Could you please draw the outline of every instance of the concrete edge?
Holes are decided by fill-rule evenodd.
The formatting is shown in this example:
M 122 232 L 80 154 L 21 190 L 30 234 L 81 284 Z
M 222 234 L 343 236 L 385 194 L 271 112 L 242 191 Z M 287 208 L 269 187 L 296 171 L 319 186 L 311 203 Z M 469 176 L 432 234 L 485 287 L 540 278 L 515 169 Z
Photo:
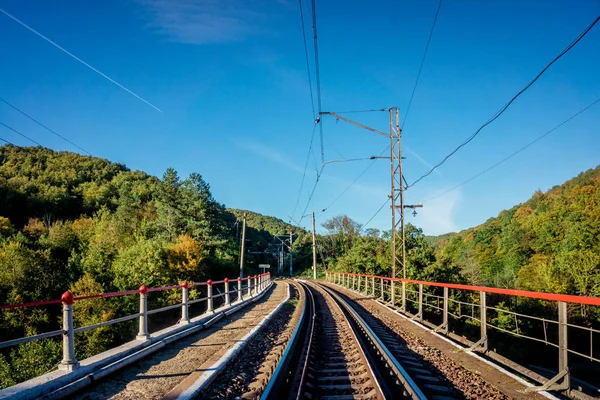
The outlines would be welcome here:
M 283 301 L 243 337 L 235 342 L 235 343 L 218 361 L 209 368 L 191 385 L 178 395 L 177 400 L 183 400 L 192 399 L 196 397 L 202 389 L 206 388 L 218 375 L 240 351 L 242 351 L 252 337 L 275 315 L 290 298 L 290 284 L 286 282 L 287 286 L 287 296 Z
M 174 325 L 150 334 L 150 338 L 145 341 L 134 340 L 81 361 L 80 367 L 71 372 L 59 370 L 53 371 L 2 390 L 0 390 L 0 400 L 56 399 L 63 397 L 76 391 L 107 375 L 156 351 L 168 344 L 205 328 L 205 323 L 219 315 L 224 315 L 228 310 L 231 314 L 263 297 L 272 287 L 273 281 L 259 294 L 221 307 L 210 313 L 205 313 L 191 319 L 189 323 L 182 325 Z

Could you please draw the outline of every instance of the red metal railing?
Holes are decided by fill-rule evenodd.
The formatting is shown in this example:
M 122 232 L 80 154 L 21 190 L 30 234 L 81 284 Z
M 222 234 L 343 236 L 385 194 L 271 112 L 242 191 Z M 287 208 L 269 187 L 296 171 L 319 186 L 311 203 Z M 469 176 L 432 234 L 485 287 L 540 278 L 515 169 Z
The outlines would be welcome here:
M 480 325 L 480 334 L 478 340 L 468 350 L 487 352 L 489 328 L 522 338 L 532 340 L 556 347 L 558 351 L 558 374 L 543 385 L 533 390 L 567 390 L 570 385 L 570 375 L 568 365 L 568 354 L 574 354 L 595 362 L 600 362 L 600 358 L 593 350 L 594 337 L 600 340 L 600 331 L 590 326 L 580 326 L 568 321 L 567 303 L 600 307 L 600 298 L 509 289 L 448 283 L 434 282 L 341 272 L 327 272 L 327 280 L 363 294 L 372 296 L 394 307 L 397 307 L 397 299 L 401 301 L 399 311 L 418 321 L 425 322 L 424 308 L 442 316 L 442 322 L 434 329 L 445 334 L 449 334 L 449 318 L 454 318 L 458 320 L 469 319 Z M 523 314 L 498 306 L 494 307 L 487 304 L 487 294 L 511 296 L 554 302 L 558 311 L 557 319 Z M 589 354 L 569 348 L 568 337 L 569 328 L 576 330 L 580 334 L 589 332 Z M 540 323 L 543 339 L 531 336 L 519 329 L 519 320 L 522 324 L 525 319 L 531 324 Z M 514 329 L 510 330 L 492 323 L 492 319 L 487 316 L 491 313 L 514 319 Z M 450 295 L 450 290 L 480 294 L 470 302 Z M 554 326 L 557 330 L 557 341 L 553 343 L 548 332 L 548 326 Z M 443 289 L 443 296 L 431 288 L 428 293 L 424 291 L 425 287 Z M 415 313 L 409 312 L 407 304 L 411 302 Z M 417 285 L 417 289 L 409 289 Z
M 60 299 L 42 301 L 0 305 L 0 310 L 62 304 L 63 318 L 63 325 L 62 329 L 35 335 L 0 342 L 0 349 L 40 339 L 63 335 L 63 359 L 58 367 L 67 370 L 71 370 L 78 367 L 79 363 L 75 357 L 74 340 L 74 335 L 81 332 L 138 318 L 139 322 L 138 340 L 147 340 L 150 336 L 148 330 L 148 316 L 157 313 L 181 307 L 181 317 L 177 324 L 184 324 L 189 323 L 189 305 L 196 303 L 206 301 L 207 305 L 207 312 L 214 312 L 213 303 L 214 298 L 224 298 L 223 307 L 232 306 L 231 295 L 237 294 L 236 302 L 244 301 L 243 282 L 246 281 L 247 297 L 255 296 L 266 289 L 270 282 L 270 272 L 245 278 L 238 277 L 235 281 L 231 281 L 227 278 L 219 281 L 193 282 L 183 282 L 182 284 L 152 288 L 142 286 L 136 290 L 102 293 L 75 297 L 68 291 L 63 294 Z M 116 297 L 130 295 L 140 295 L 140 308 L 138 313 L 83 327 L 73 328 L 73 304 L 77 302 L 91 299 Z M 177 304 L 151 310 L 147 310 L 147 301 L 149 293 L 166 291 L 182 289 L 182 302 Z M 207 296 L 189 301 L 189 287 L 207 286 Z M 223 292 L 217 295 L 212 294 L 215 285 L 223 285 Z M 230 290 L 229 283 L 237 282 L 237 287 Z

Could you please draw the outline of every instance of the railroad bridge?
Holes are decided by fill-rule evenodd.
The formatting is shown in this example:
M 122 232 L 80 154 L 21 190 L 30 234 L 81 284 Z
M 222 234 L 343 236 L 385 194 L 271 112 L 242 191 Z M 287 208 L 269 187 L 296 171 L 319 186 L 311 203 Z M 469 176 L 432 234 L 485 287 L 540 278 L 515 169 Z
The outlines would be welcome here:
M 187 282 L 178 285 L 75 297 L 66 291 L 60 299 L 31 303 L 0 305 L 0 312 L 33 312 L 40 307 L 61 307 L 62 327 L 37 335 L 0 341 L 2 351 L 30 342 L 62 339 L 62 359 L 53 371 L 0 391 L 0 399 L 112 398 L 117 399 L 222 399 L 226 398 L 299 399 L 432 399 L 491 398 L 495 399 L 564 398 L 587 399 L 600 397 L 600 355 L 594 346 L 600 338 L 600 329 L 574 321 L 572 310 L 583 307 L 590 312 L 599 312 L 600 298 L 574 296 L 390 278 L 370 275 L 329 272 L 324 280 L 272 279 L 269 273 L 244 278 Z M 116 347 L 82 360 L 77 359 L 79 336 L 118 323 L 136 327 L 130 339 Z M 85 326 L 76 326 L 78 306 L 110 299 L 114 301 L 136 301 L 136 313 Z M 548 311 L 545 315 L 526 314 L 528 301 L 544 305 Z M 178 301 L 155 308 L 158 295 Z

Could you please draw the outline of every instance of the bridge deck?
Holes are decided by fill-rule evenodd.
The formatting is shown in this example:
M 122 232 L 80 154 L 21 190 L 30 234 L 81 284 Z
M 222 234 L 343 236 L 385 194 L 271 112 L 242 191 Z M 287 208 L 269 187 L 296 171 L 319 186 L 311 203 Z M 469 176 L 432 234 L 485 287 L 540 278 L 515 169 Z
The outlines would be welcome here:
M 81 392 L 75 394 L 71 398 L 82 399 L 160 399 L 192 374 L 210 365 L 228 350 L 236 340 L 241 338 L 271 311 L 284 300 L 287 294 L 287 284 L 275 283 L 274 289 L 258 302 L 228 317 L 224 318 L 208 329 L 176 342 L 167 347 L 112 375 Z

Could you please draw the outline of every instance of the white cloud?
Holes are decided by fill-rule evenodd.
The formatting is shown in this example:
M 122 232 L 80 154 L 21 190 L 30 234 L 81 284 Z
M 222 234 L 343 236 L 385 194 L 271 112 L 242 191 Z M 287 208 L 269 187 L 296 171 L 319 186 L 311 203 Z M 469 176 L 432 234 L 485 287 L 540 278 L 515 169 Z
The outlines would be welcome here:
M 265 16 L 255 10 L 258 2 L 239 0 L 138 0 L 138 2 L 147 7 L 153 18 L 149 25 L 176 42 L 195 44 L 220 43 L 240 40 L 251 34 L 256 33 Z
M 454 220 L 455 211 L 462 198 L 461 190 L 455 190 L 443 196 L 425 203 L 423 208 L 417 210 L 418 215 L 414 223 L 423 228 L 423 231 L 427 234 L 437 235 L 445 233 L 458 231 L 459 227 Z M 407 222 L 411 222 L 411 218 L 407 218 Z

